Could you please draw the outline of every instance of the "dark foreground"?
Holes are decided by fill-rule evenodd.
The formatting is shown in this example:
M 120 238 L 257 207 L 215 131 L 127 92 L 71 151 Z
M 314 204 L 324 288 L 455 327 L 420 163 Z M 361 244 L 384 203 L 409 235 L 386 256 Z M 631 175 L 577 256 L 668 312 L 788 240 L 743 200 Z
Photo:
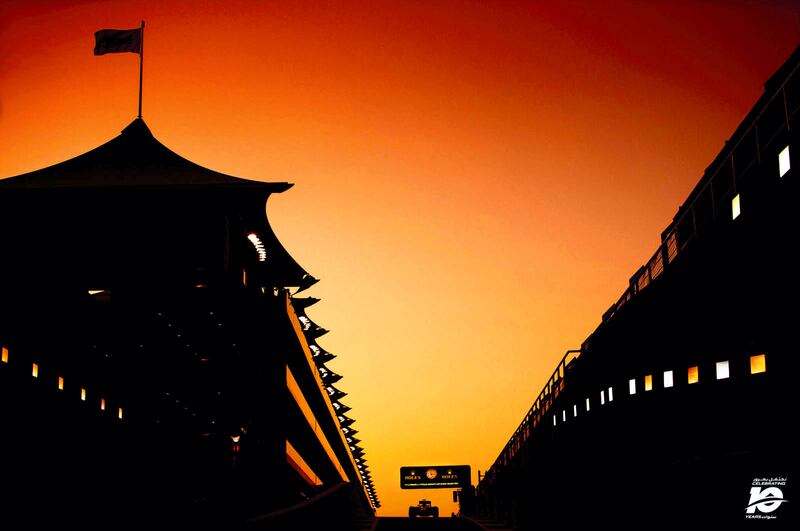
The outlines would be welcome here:
M 426 530 L 447 531 L 479 531 L 482 529 L 477 525 L 469 520 L 458 518 L 440 518 L 436 519 L 428 518 L 419 518 L 413 519 L 402 517 L 380 517 L 374 531 Z

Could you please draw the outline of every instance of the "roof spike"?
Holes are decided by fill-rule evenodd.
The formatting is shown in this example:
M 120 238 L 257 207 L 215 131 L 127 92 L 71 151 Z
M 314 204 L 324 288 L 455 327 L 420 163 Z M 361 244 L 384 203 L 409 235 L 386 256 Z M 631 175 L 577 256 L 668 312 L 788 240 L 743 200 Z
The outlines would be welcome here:
M 292 297 L 292 304 L 296 311 L 303 311 L 310 306 L 315 304 L 321 300 L 319 298 L 311 297 Z

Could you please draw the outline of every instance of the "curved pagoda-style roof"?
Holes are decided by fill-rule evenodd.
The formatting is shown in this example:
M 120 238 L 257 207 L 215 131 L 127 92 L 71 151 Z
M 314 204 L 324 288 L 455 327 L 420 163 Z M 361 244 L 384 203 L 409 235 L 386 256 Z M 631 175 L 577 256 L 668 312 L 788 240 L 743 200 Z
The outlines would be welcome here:
M 112 140 L 88 152 L 63 162 L 32 172 L 0 180 L 0 189 L 12 189 L 142 187 L 228 187 L 258 189 L 267 192 L 282 192 L 291 187 L 290 182 L 268 183 L 237 178 L 202 167 L 176 154 L 156 139 L 142 119 L 137 118 Z
M 234 177 L 205 168 L 178 155 L 157 140 L 143 120 L 139 118 L 130 123 L 118 136 L 96 148 L 76 157 L 39 170 L 0 180 L 0 200 L 10 205 L 21 204 L 16 198 L 18 194 L 60 192 L 75 192 L 80 195 L 84 192 L 114 193 L 118 200 L 123 201 L 126 191 L 161 192 L 161 191 L 200 192 L 207 198 L 218 198 L 217 192 L 232 192 L 228 196 L 236 196 L 239 222 L 243 224 L 243 230 L 257 234 L 266 256 L 252 268 L 262 282 L 275 287 L 306 287 L 315 281 L 291 256 L 281 244 L 271 228 L 265 212 L 265 202 L 272 193 L 284 192 L 293 185 L 285 182 L 261 182 Z

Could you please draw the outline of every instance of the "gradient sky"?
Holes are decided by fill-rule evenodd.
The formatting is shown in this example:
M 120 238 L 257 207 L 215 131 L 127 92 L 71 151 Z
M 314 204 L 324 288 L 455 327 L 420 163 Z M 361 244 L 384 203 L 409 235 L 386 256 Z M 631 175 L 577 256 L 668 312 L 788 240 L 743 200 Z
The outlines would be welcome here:
M 0 1 L 0 176 L 16 175 L 73 157 L 112 138 L 136 116 L 138 55 L 92 56 L 94 30 L 135 27 L 145 18 L 144 118 L 158 139 L 178 153 L 208 168 L 251 179 L 295 182 L 294 188 L 269 200 L 269 217 L 278 236 L 297 260 L 322 281 L 308 293 L 323 299 L 308 315 L 330 331 L 319 343 L 339 357 L 328 365 L 346 377 L 337 386 L 346 392 L 383 506 L 379 515 L 403 514 L 424 495 L 448 513 L 455 509 L 450 491 L 400 491 L 398 470 L 401 465 L 470 464 L 475 475 L 491 465 L 566 349 L 578 347 L 657 245 L 661 230 L 762 91 L 763 83 L 800 42 L 800 7 L 790 2 L 649 2 L 365 1 L 335 2 L 169 1 Z

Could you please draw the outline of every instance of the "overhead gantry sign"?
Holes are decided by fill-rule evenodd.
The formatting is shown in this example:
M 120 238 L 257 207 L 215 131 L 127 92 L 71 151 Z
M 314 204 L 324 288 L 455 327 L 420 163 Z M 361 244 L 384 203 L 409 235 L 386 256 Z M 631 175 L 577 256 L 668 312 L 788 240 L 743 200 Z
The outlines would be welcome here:
M 471 485 L 471 470 L 469 465 L 457 465 L 453 466 L 429 466 L 401 467 L 400 472 L 400 485 L 401 489 L 422 489 L 445 488 L 463 488 Z

